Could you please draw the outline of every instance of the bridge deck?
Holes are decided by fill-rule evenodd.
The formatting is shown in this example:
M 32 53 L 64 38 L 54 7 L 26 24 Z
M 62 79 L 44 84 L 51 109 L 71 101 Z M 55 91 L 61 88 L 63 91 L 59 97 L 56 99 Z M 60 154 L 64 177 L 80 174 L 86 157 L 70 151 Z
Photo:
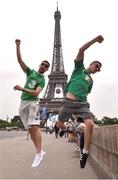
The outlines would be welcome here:
M 79 160 L 79 153 L 74 151 L 76 144 L 74 143 L 69 143 L 66 137 L 65 139 L 64 137 L 56 139 L 53 132 L 53 134 L 47 134 L 43 131 L 42 134 L 43 144 L 42 142 L 43 149 L 46 153 L 46 155 L 39 167 L 35 168 L 31 168 L 31 164 L 34 157 L 35 151 L 31 140 L 26 140 L 26 136 L 17 137 L 13 138 L 1 139 L 0 142 L 0 179 L 5 179 L 3 178 L 10 179 L 99 179 L 89 162 L 89 159 L 84 169 L 80 169 Z

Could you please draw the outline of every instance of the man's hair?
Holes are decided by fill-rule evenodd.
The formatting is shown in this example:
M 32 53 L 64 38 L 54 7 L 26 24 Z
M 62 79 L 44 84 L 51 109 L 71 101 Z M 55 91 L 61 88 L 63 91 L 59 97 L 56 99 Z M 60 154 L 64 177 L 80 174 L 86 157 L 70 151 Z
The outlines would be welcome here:
M 93 63 L 97 63 L 101 66 L 99 67 L 102 67 L 102 63 L 98 61 L 94 61 L 89 65 L 95 64 Z
M 50 68 L 50 63 L 46 60 L 41 61 L 44 62 L 48 64 Z

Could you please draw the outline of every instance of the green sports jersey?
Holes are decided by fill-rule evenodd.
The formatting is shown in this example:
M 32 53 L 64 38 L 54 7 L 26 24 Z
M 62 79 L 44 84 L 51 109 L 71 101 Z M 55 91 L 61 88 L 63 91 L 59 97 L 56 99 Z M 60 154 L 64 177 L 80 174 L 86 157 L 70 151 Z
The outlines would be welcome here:
M 75 59 L 75 67 L 73 71 L 70 79 L 65 88 L 65 93 L 69 92 L 75 96 L 78 100 L 83 101 L 87 101 L 87 96 L 89 92 L 90 94 L 93 85 L 93 81 L 91 77 L 88 73 L 84 66 L 83 61 L 84 60 L 82 60 L 78 62 Z
M 26 73 L 26 82 L 24 88 L 32 90 L 36 90 L 37 87 L 39 87 L 43 88 L 45 85 L 45 81 L 44 76 L 40 74 L 34 70 L 32 70 L 29 68 L 27 68 Z M 21 97 L 22 100 L 31 101 L 33 101 L 38 100 L 38 96 L 33 96 L 30 94 L 24 91 L 23 90 Z

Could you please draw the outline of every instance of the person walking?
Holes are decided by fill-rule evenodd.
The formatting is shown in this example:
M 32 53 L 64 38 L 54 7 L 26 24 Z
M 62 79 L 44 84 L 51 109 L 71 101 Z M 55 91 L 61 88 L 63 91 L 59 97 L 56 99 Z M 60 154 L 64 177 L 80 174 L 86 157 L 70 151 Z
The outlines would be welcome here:
M 56 139 L 57 137 L 58 139 L 59 129 L 57 125 L 57 121 L 54 126 L 55 135 Z
M 26 82 L 24 87 L 23 87 L 19 85 L 14 86 L 14 90 L 17 90 L 22 92 L 21 98 L 21 102 L 19 110 L 19 114 L 22 121 L 26 130 L 27 128 L 29 132 L 32 140 L 35 146 L 36 150 L 36 155 L 32 164 L 32 167 L 37 167 L 40 163 L 42 160 L 45 153 L 41 148 L 41 140 L 42 142 L 41 134 L 39 126 L 40 125 L 39 112 L 39 107 L 38 96 L 41 92 L 45 85 L 45 80 L 43 74 L 49 69 L 50 65 L 50 64 L 47 60 L 43 60 L 39 66 L 39 67 L 38 71 L 32 70 L 26 65 L 22 59 L 20 49 L 21 40 L 17 39 L 15 40 L 16 46 L 16 51 L 18 62 L 20 65 L 22 70 L 25 72 L 26 76 Z
M 92 114 L 89 109 L 90 107 L 89 103 L 87 101 L 87 96 L 91 91 L 93 85 L 93 81 L 91 75 L 96 73 L 101 71 L 100 70 L 102 66 L 101 62 L 96 60 L 90 63 L 89 67 L 86 70 L 83 62 L 84 58 L 84 52 L 92 45 L 97 42 L 100 43 L 102 43 L 104 39 L 102 35 L 99 35 L 90 41 L 85 44 L 80 48 L 76 58 L 74 62 L 75 62 L 75 67 L 73 71 L 70 79 L 65 88 L 66 98 L 60 110 L 58 118 L 58 127 L 62 129 L 61 133 L 60 131 L 60 136 L 63 136 L 64 132 L 63 129 L 65 128 L 63 123 L 69 119 L 73 113 L 78 114 L 83 119 L 85 124 L 84 143 L 84 147 L 80 154 L 80 167 L 83 168 L 84 168 L 86 163 L 89 152 L 91 142 L 92 138 L 93 126 L 93 119 Z
M 28 141 L 30 138 L 30 134 L 28 130 L 27 131 L 27 135 L 26 133 L 27 139 Z

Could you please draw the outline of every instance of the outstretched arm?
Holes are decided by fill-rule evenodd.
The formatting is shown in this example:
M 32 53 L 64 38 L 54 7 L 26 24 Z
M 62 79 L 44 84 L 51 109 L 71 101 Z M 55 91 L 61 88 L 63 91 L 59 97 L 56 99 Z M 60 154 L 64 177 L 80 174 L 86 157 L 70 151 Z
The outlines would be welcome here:
M 21 55 L 20 49 L 20 45 L 21 41 L 18 39 L 15 40 L 16 46 L 16 52 L 18 61 L 23 71 L 25 72 L 28 67 L 23 61 Z
M 32 90 L 24 88 L 18 85 L 16 85 L 15 87 L 14 85 L 14 90 L 24 91 L 32 95 L 33 96 L 38 96 L 42 90 L 42 88 L 41 87 L 37 87 L 37 89 L 36 90 Z
M 79 61 L 83 59 L 84 57 L 84 51 L 87 49 L 93 44 L 97 42 L 99 43 L 103 43 L 101 42 L 105 39 L 100 35 L 96 37 L 82 46 L 79 50 L 78 55 L 77 53 L 76 61 Z

